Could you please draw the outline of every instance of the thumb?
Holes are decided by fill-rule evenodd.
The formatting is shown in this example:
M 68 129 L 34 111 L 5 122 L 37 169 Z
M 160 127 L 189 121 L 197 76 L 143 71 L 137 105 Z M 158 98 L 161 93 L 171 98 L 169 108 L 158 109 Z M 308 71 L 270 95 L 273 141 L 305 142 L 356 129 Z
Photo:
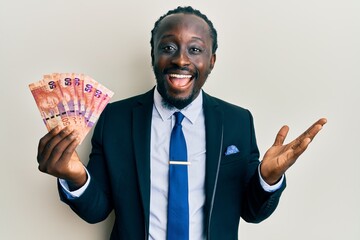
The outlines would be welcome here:
M 285 125 L 279 130 L 279 131 L 276 136 L 273 146 L 279 146 L 283 145 L 284 142 L 289 130 L 289 127 Z

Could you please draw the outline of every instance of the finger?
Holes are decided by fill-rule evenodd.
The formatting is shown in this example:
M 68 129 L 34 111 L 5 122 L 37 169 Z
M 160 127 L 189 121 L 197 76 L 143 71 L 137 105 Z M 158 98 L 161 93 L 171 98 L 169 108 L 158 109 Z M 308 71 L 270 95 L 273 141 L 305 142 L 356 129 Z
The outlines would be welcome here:
M 322 118 L 318 120 L 309 131 L 309 136 L 311 140 L 314 138 L 327 122 L 327 119 L 326 118 Z
M 62 141 L 66 142 L 67 143 L 62 143 L 59 145 L 67 145 L 67 147 L 63 150 L 61 150 L 62 154 L 58 159 L 56 156 L 57 161 L 52 162 L 48 167 L 47 171 L 51 174 L 58 177 L 66 179 L 70 179 L 72 168 L 69 168 L 69 161 L 76 160 L 80 161 L 77 154 L 75 150 L 77 146 L 78 146 L 80 142 L 80 138 L 78 137 L 73 138 L 69 136 Z M 72 156 L 74 155 L 75 157 Z
M 72 133 L 72 129 L 69 127 L 65 127 L 65 128 L 61 130 L 56 134 L 56 131 L 50 135 L 54 135 L 51 139 L 44 143 L 46 143 L 47 144 L 41 143 L 44 145 L 43 148 L 42 152 L 38 152 L 40 153 L 40 156 L 38 157 L 38 161 L 40 165 L 43 161 L 48 161 L 49 159 L 49 158 L 56 147 L 58 148 L 57 146 L 60 141 L 65 138 L 70 134 Z
M 69 133 L 68 131 L 64 131 L 64 135 L 61 139 L 57 139 L 55 140 L 59 140 L 53 148 L 49 156 L 49 164 L 59 161 L 62 156 L 64 152 L 68 147 L 70 145 L 71 145 L 74 140 L 76 140 L 79 134 L 78 133 L 76 130 L 74 130 Z M 61 135 L 61 134 L 62 133 L 58 134 Z
M 294 157 L 295 161 L 308 147 L 312 141 L 313 139 L 322 128 L 323 124 L 319 124 L 317 123 L 311 127 L 306 134 L 308 136 L 303 136 L 301 139 L 300 137 L 296 139 L 291 143 L 291 148 L 292 152 L 291 154 L 293 159 Z M 326 123 L 325 121 L 324 125 Z
M 44 149 L 49 140 L 50 140 L 55 136 L 58 134 L 61 129 L 59 125 L 58 125 L 49 132 L 43 137 L 40 140 L 38 146 L 38 154 L 43 152 Z
M 62 152 L 62 154 L 59 160 L 59 163 L 66 161 L 67 161 L 71 158 L 74 153 L 76 148 L 80 143 L 80 137 L 75 133 L 73 137 L 64 139 L 63 141 L 70 141 L 70 142 L 67 146 Z M 74 139 L 71 138 L 75 137 L 74 138 Z
M 59 173 L 61 173 L 56 166 L 59 162 L 63 154 L 63 153 L 68 146 L 72 144 L 73 141 L 77 139 L 78 134 L 76 130 L 72 131 L 69 133 L 64 128 L 64 131 L 61 131 L 57 136 L 53 138 L 50 142 L 45 148 L 43 161 L 39 162 L 39 170 L 50 174 L 59 177 Z M 47 149 L 48 147 L 49 145 L 49 149 Z M 75 149 L 76 148 L 74 148 L 73 153 Z M 65 134 L 62 136 L 60 135 Z M 60 137 L 60 142 L 59 140 Z
M 317 123 L 322 125 L 323 126 L 327 123 L 327 119 L 326 118 L 322 118 L 318 120 Z
M 323 124 L 319 123 L 320 120 L 315 123 L 303 133 L 293 141 L 289 144 L 291 149 L 294 150 L 294 154 L 296 155 L 299 154 L 299 155 L 306 150 L 307 147 L 313 139 L 322 128 Z
M 291 158 L 294 161 L 305 151 L 311 142 L 311 140 L 310 138 L 306 138 L 301 141 L 296 141 L 296 144 L 292 145 L 291 148 L 292 151 L 289 153 Z
M 283 145 L 284 142 L 289 130 L 289 127 L 285 125 L 285 126 L 282 127 L 277 134 L 277 135 L 274 142 L 273 146 L 279 146 Z
M 317 121 L 311 126 L 302 134 L 297 138 L 301 141 L 306 138 L 310 138 L 311 142 L 313 139 L 318 133 L 326 123 L 327 122 L 326 118 L 322 118 Z

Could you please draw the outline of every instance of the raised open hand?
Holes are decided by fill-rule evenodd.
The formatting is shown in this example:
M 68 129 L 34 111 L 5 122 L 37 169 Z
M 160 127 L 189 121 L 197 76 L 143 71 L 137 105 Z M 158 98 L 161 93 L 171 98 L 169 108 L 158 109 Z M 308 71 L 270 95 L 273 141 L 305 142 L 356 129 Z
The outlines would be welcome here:
M 80 142 L 79 135 L 77 131 L 67 127 L 63 129 L 56 127 L 39 140 L 37 160 L 39 164 L 39 170 L 50 175 L 67 180 L 72 189 L 78 188 L 85 184 L 87 177 L 85 169 L 76 152 L 75 149 Z
M 286 137 L 289 130 L 289 126 L 283 126 L 278 133 L 275 139 L 275 141 L 271 148 L 267 150 L 261 163 L 260 171 L 263 178 L 268 184 L 272 185 L 276 183 L 286 171 L 290 167 L 293 165 L 298 158 L 307 148 L 310 143 L 313 139 L 326 123 L 328 119 L 321 118 L 297 138 L 289 143 L 285 145 L 283 145 Z

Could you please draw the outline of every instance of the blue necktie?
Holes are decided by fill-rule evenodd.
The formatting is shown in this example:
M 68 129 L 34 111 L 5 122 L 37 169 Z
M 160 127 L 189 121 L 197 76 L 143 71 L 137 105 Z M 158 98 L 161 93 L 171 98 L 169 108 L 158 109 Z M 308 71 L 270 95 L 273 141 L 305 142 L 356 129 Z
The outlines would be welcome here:
M 184 117 L 183 113 L 175 112 L 176 121 L 171 134 L 170 144 L 169 179 L 168 208 L 167 236 L 167 240 L 189 240 L 189 214 L 188 193 L 187 150 L 181 123 Z

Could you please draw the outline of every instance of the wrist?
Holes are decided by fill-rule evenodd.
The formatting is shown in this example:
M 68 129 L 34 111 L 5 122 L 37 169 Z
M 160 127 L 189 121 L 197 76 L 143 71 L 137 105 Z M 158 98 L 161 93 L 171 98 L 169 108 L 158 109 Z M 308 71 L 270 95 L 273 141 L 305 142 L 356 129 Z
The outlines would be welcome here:
M 86 182 L 88 177 L 87 176 L 86 171 L 84 171 L 81 175 L 74 179 L 69 179 L 65 181 L 68 183 L 69 190 L 72 191 L 78 190 L 80 188 L 85 185 Z
M 276 171 L 270 171 L 261 161 L 259 169 L 260 170 L 260 174 L 262 178 L 267 184 L 271 186 L 277 184 L 281 179 L 283 175 L 283 174 L 276 173 Z

